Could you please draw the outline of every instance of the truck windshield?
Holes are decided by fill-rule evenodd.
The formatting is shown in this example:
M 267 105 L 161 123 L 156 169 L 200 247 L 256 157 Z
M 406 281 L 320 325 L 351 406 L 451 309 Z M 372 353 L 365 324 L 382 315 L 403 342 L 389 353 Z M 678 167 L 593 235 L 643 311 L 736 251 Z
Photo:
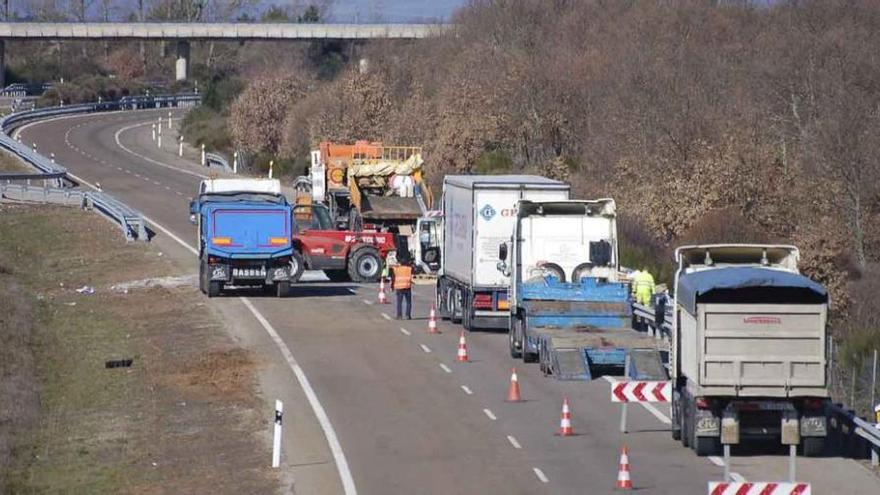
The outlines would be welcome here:
M 332 224 L 328 208 L 325 205 L 317 204 L 311 205 L 296 205 L 294 208 L 294 217 L 296 221 L 295 231 L 299 232 L 305 230 L 333 230 Z
M 202 194 L 199 198 L 201 202 L 229 202 L 233 201 L 242 202 L 266 203 L 282 205 L 286 205 L 287 201 L 284 196 L 267 193 L 243 192 L 230 192 L 228 193 L 212 193 Z

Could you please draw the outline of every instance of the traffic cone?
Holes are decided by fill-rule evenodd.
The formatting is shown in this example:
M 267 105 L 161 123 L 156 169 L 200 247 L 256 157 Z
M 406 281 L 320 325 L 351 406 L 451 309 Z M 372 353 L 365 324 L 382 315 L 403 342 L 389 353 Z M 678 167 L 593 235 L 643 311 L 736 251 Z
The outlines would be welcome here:
M 437 324 L 435 308 L 432 306 L 429 314 L 428 327 L 428 332 L 432 334 L 436 334 L 440 333 L 437 327 Z
M 630 469 L 628 457 L 628 450 L 626 446 L 623 446 L 621 450 L 617 480 L 616 487 L 617 489 L 626 490 L 632 490 L 633 486 L 630 476 Z
M 468 362 L 469 360 L 465 335 L 463 330 L 460 335 L 459 344 L 458 343 L 457 361 L 462 362 Z
M 387 304 L 388 302 L 385 291 L 385 288 L 384 279 L 380 279 L 380 283 L 378 295 L 378 300 L 379 304 Z
M 517 374 L 515 368 L 512 368 L 510 382 L 507 399 L 507 402 L 518 402 L 522 401 L 520 393 Z
M 571 414 L 568 401 L 566 396 L 563 402 L 562 408 L 560 425 L 559 434 L 561 436 L 570 436 L 574 435 L 574 433 L 571 421 Z

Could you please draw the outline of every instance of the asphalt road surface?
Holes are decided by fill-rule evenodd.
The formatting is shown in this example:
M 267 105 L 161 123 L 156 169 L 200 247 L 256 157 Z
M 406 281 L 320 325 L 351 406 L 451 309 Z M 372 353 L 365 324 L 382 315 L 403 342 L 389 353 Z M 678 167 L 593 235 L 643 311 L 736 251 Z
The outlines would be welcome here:
M 426 317 L 433 295 L 432 286 L 416 286 L 413 321 L 394 321 L 392 306 L 376 304 L 376 286 L 317 282 L 296 285 L 290 297 L 282 300 L 248 291 L 209 301 L 229 323 L 235 336 L 267 360 L 261 383 L 269 412 L 276 396 L 285 399 L 284 477 L 296 493 L 354 493 L 343 481 L 349 473 L 358 494 L 613 493 L 621 445 L 629 446 L 632 478 L 636 489 L 653 494 L 706 494 L 708 481 L 721 481 L 723 472 L 718 458 L 700 458 L 671 439 L 668 429 L 669 406 L 629 407 L 629 434 L 618 433 L 619 407 L 610 403 L 608 381 L 560 382 L 542 376 L 536 365 L 524 365 L 509 358 L 506 333 L 474 332 L 467 334 L 471 363 L 457 363 L 455 358 L 460 327 L 441 321 L 439 335 L 428 334 Z M 188 220 L 188 202 L 206 171 L 188 159 L 180 159 L 171 143 L 160 149 L 151 141 L 149 124 L 168 109 L 66 118 L 33 125 L 21 130 L 24 143 L 36 142 L 41 153 L 55 152 L 57 160 L 85 182 L 96 184 L 144 213 L 157 233 L 154 240 L 188 274 L 198 270 L 194 254 L 180 243 L 196 246 L 195 230 Z M 798 480 L 813 483 L 813 493 L 879 494 L 879 480 L 855 461 L 836 458 L 798 459 Z M 788 459 L 782 448 L 735 452 L 731 466 L 735 476 L 748 481 L 779 481 L 787 479 Z M 563 396 L 571 401 L 575 437 L 556 436 Z M 511 367 L 516 366 L 525 403 L 505 403 Z M 304 387 L 278 345 L 286 347 L 311 386 Z M 307 399 L 312 388 L 321 408 L 316 412 Z M 334 452 L 327 425 L 342 449 Z

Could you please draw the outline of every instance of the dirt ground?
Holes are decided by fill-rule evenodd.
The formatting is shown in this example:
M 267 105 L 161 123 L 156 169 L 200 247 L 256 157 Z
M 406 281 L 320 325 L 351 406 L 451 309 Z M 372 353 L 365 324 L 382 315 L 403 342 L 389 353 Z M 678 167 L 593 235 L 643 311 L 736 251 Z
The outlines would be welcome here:
M 0 153 L 0 172 L 31 172 L 35 173 L 36 171 L 23 163 L 19 160 L 5 153 Z
M 153 287 L 124 291 L 110 290 L 115 283 L 172 275 L 172 268 L 155 246 L 125 242 L 117 227 L 94 214 L 70 208 L 8 205 L 0 205 L 0 493 L 273 493 L 279 484 L 269 466 L 270 454 L 265 438 L 271 427 L 270 411 L 260 411 L 253 356 L 236 346 L 193 286 Z M 130 367 L 106 367 L 109 360 L 132 359 Z

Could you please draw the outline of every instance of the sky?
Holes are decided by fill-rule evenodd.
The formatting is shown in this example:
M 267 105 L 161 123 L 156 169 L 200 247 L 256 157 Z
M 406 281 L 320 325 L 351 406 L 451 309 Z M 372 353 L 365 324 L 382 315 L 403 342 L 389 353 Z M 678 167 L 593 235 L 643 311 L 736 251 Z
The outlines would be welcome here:
M 392 22 L 417 22 L 435 20 L 448 20 L 455 9 L 465 4 L 468 0 L 333 0 L 332 9 L 334 20 L 340 22 L 373 22 L 377 21 Z

